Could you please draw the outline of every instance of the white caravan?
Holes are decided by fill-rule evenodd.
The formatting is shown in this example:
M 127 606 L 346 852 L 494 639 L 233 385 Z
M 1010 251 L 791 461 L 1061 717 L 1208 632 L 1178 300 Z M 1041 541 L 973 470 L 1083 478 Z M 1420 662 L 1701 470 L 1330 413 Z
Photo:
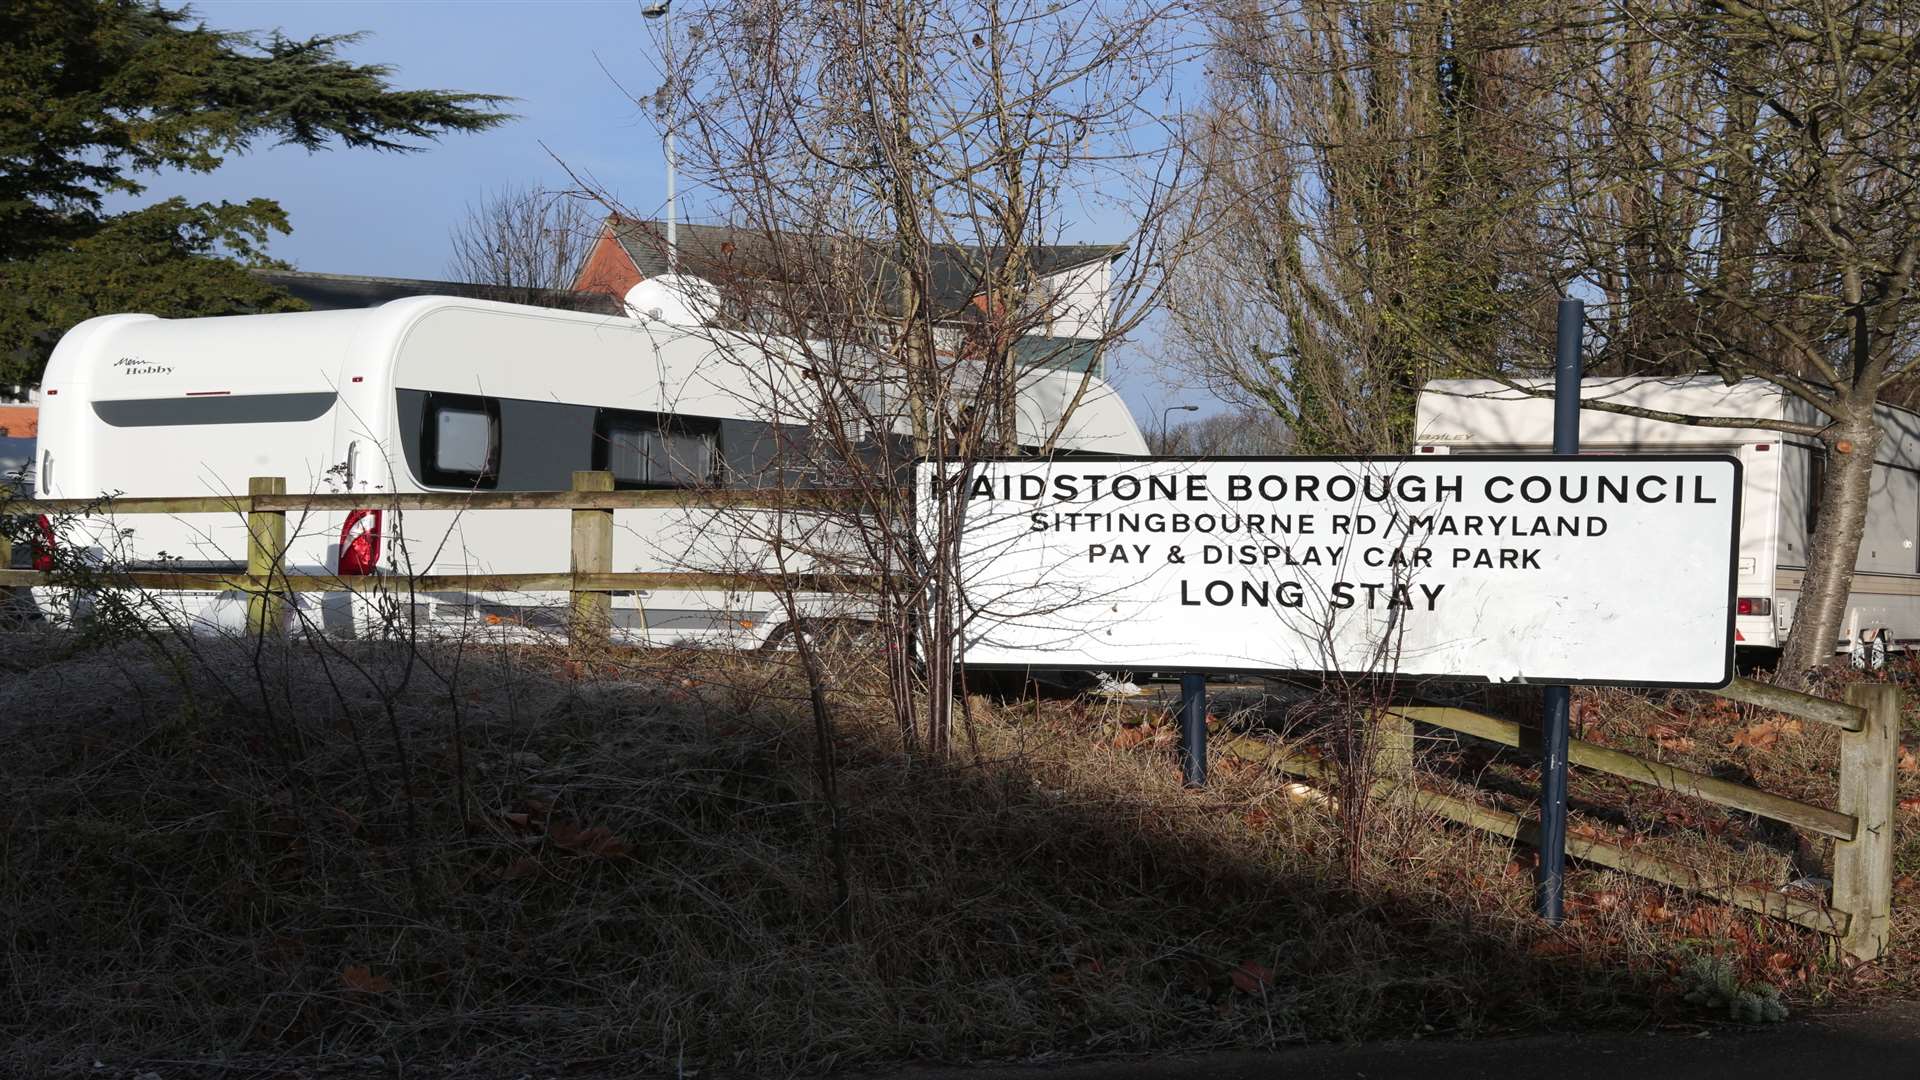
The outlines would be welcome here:
M 1807 438 L 1759 428 L 1716 428 L 1649 420 L 1593 409 L 1581 410 L 1580 448 L 1583 453 L 1724 452 L 1740 459 L 1745 475 L 1737 566 L 1736 639 L 1738 648 L 1753 651 L 1779 649 L 1792 625 L 1817 506 L 1825 450 Z M 1836 652 L 1887 646 L 1909 650 L 1920 644 L 1920 447 L 1920 414 L 1885 406 L 1876 413 L 1884 436 L 1876 460 L 1867 521 L 1848 607 L 1844 639 L 1836 642 Z M 1554 403 L 1487 380 L 1441 380 L 1428 383 L 1418 402 L 1415 453 L 1551 452 Z M 1731 384 L 1712 377 L 1654 378 L 1585 379 L 1581 398 L 1695 415 L 1767 418 L 1819 424 L 1824 419 L 1804 402 L 1761 380 Z
M 570 515 L 555 510 L 405 511 L 402 521 L 372 513 L 382 492 L 564 491 L 574 470 L 607 469 L 622 489 L 809 483 L 778 448 L 804 440 L 811 404 L 774 340 L 727 337 L 720 331 L 466 299 L 417 296 L 361 310 L 173 320 L 130 314 L 89 319 L 62 338 L 45 372 L 39 434 L 38 494 L 49 499 L 245 494 L 250 477 L 284 477 L 288 492 L 366 493 L 368 511 L 288 515 L 288 573 L 381 573 L 403 595 L 407 575 L 551 573 L 567 569 Z M 244 567 L 247 528 L 239 514 L 81 518 L 75 527 L 97 557 L 124 568 L 235 571 Z M 753 644 L 785 618 L 771 595 L 689 590 L 614 595 L 615 631 L 628 641 Z M 615 514 L 614 570 L 647 572 L 768 568 L 767 553 L 694 511 L 624 510 Z M 436 628 L 502 625 L 548 630 L 564 626 L 565 596 L 434 593 L 408 597 L 420 622 Z M 1059 447 L 1069 452 L 1143 454 L 1145 443 L 1119 395 L 1095 378 L 1068 419 Z M 1043 372 L 1025 381 L 1020 400 L 1022 440 L 1039 442 L 1052 432 L 1082 383 L 1080 374 Z M 301 596 L 302 619 L 340 633 L 362 632 L 367 611 L 352 593 Z M 245 625 L 240 593 L 198 593 L 175 598 L 191 620 L 227 627 Z

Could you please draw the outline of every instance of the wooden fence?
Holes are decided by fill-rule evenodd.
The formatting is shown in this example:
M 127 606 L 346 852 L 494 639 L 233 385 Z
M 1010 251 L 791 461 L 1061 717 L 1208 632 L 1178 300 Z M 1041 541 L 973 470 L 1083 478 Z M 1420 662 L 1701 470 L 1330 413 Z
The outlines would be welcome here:
M 282 478 L 253 478 L 246 496 L 17 501 L 0 506 L 0 513 L 67 513 L 97 515 L 244 513 L 249 537 L 246 573 L 117 572 L 103 583 L 158 590 L 239 590 L 249 595 L 249 622 L 257 631 L 283 628 L 290 593 L 365 590 L 381 578 L 286 573 L 287 514 L 360 509 L 431 510 L 563 509 L 571 512 L 571 561 L 566 573 L 413 576 L 403 580 L 411 591 L 523 592 L 569 592 L 573 641 L 604 640 L 610 629 L 611 592 L 673 588 L 871 594 L 880 583 L 868 576 L 804 574 L 785 576 L 696 572 L 618 573 L 612 571 L 613 512 L 618 509 L 820 510 L 847 507 L 860 497 L 853 491 L 616 491 L 609 472 L 576 472 L 571 491 L 378 494 L 288 494 Z M 1601 839 L 1569 836 L 1568 852 L 1580 859 L 1716 898 L 1830 934 L 1843 951 L 1860 958 L 1877 958 L 1886 948 L 1890 925 L 1895 772 L 1900 708 L 1899 690 L 1884 684 L 1854 685 L 1842 703 L 1738 679 L 1717 693 L 1728 698 L 1836 727 L 1841 731 L 1838 808 L 1820 807 L 1580 740 L 1570 742 L 1570 763 L 1776 820 L 1835 840 L 1832 901 L 1735 883 L 1710 881 L 1693 868 Z M 1537 845 L 1537 825 L 1523 816 L 1420 788 L 1414 777 L 1414 724 L 1428 725 L 1520 748 L 1528 732 L 1520 724 L 1463 709 L 1408 705 L 1391 708 L 1378 719 L 1377 792 L 1413 803 L 1448 820 Z M 1333 779 L 1335 766 L 1244 737 L 1226 744 L 1224 752 L 1312 778 Z M 54 585 L 58 575 L 9 568 L 0 549 L 0 585 Z
M 814 593 L 875 593 L 876 578 L 860 575 L 613 571 L 613 512 L 619 509 L 669 509 L 826 511 L 855 505 L 861 493 L 849 490 L 616 490 L 610 472 L 575 471 L 570 492 L 360 493 L 287 494 L 285 478 L 251 478 L 247 496 L 159 497 L 19 500 L 0 504 L 0 514 L 70 514 L 103 517 L 224 513 L 246 516 L 248 541 L 245 573 L 104 570 L 98 584 L 161 591 L 241 591 L 249 596 L 249 627 L 256 632 L 285 629 L 290 593 L 364 592 L 392 579 L 413 592 L 568 592 L 572 614 L 568 633 L 576 645 L 607 638 L 611 628 L 611 593 L 655 589 L 674 589 Z M 568 510 L 571 515 L 571 553 L 567 572 L 491 574 L 417 575 L 400 578 L 287 572 L 288 515 L 363 509 L 398 511 Z M 12 554 L 0 549 L 0 586 L 55 585 L 59 573 L 8 569 Z
M 1566 850 L 1574 857 L 1799 924 L 1832 936 L 1840 949 L 1854 957 L 1873 960 L 1884 953 L 1890 931 L 1897 747 L 1901 693 L 1886 683 L 1850 685 L 1843 703 L 1737 678 L 1718 695 L 1840 729 L 1838 809 L 1829 809 L 1577 739 L 1570 740 L 1569 763 L 1778 821 L 1835 840 L 1831 900 L 1710 878 L 1692 867 L 1603 839 L 1569 835 Z M 1414 773 L 1416 723 L 1457 732 L 1509 747 L 1537 746 L 1538 732 L 1518 723 L 1459 708 L 1408 705 L 1389 708 L 1375 720 L 1375 794 L 1406 801 L 1449 820 L 1538 847 L 1538 823 L 1520 815 L 1420 787 Z M 1225 753 L 1314 779 L 1333 781 L 1338 766 L 1244 737 L 1226 744 Z

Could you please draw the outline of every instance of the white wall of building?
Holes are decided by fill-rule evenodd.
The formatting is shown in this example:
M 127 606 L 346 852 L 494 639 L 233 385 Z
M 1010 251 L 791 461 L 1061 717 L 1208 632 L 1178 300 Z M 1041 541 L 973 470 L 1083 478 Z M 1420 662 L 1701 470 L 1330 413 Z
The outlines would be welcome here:
M 1044 333 L 1052 337 L 1097 338 L 1106 334 L 1109 292 L 1111 284 L 1111 261 L 1101 260 L 1044 277 L 1042 281 L 1048 297 Z

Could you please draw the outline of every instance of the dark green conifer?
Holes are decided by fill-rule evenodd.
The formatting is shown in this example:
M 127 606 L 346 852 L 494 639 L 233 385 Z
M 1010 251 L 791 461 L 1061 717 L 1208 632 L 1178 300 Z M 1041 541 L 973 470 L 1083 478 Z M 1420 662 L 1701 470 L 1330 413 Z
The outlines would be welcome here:
M 105 209 L 107 195 L 141 193 L 137 176 L 173 168 L 205 173 L 262 142 L 319 150 L 335 144 L 392 151 L 413 151 L 448 131 L 480 131 L 509 119 L 500 96 L 432 90 L 395 90 L 385 65 L 354 65 L 337 54 L 356 34 L 295 39 L 211 30 L 186 7 L 171 8 L 146 0 L 11 0 L 0 7 L 0 385 L 37 382 L 53 343 L 72 325 L 95 314 L 133 310 L 175 317 L 294 309 L 299 304 L 246 272 L 246 266 L 265 264 L 264 245 L 270 234 L 288 232 L 287 216 L 272 199 L 196 204 L 177 198 L 118 214 Z

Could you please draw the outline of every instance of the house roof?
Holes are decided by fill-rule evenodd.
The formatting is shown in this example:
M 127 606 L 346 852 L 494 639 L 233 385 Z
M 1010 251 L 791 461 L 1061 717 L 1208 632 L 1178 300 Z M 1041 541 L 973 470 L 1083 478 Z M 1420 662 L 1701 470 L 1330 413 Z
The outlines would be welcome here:
M 476 284 L 437 280 L 257 269 L 251 272 L 308 304 L 313 310 L 332 310 L 374 307 L 399 298 L 430 295 L 453 296 L 614 315 L 624 314 L 618 299 L 599 293 L 585 293 L 562 289 L 537 289 Z
M 675 238 L 681 270 L 719 282 L 740 273 L 772 278 L 778 261 L 801 262 L 813 257 L 825 264 L 831 239 L 787 234 L 782 248 L 782 234 L 732 226 L 677 224 Z M 931 289 L 936 318 L 965 311 L 982 291 L 982 270 L 999 250 L 960 245 L 932 246 Z M 644 279 L 667 273 L 666 226 L 662 221 L 609 218 L 614 237 Z M 1116 258 L 1126 251 L 1126 245 L 1102 244 L 1036 245 L 1026 250 L 1034 274 L 1049 275 Z M 875 241 L 861 259 L 880 283 L 896 281 L 898 276 L 883 245 Z M 808 240 L 816 250 L 807 252 Z

